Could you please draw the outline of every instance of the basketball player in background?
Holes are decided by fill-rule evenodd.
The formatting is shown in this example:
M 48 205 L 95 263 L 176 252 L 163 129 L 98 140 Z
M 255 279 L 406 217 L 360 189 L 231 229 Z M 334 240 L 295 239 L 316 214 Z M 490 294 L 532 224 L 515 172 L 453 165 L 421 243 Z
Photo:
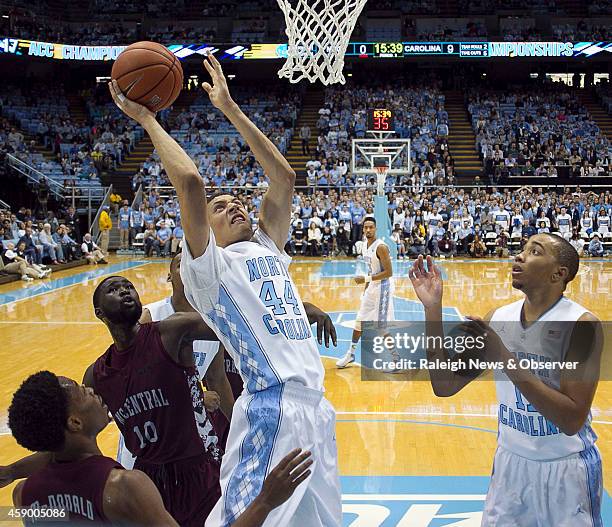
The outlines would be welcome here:
M 394 288 L 393 272 L 389 248 L 382 239 L 377 238 L 377 229 L 375 217 L 367 217 L 363 223 L 363 230 L 366 240 L 366 246 L 363 252 L 365 262 L 367 266 L 367 276 L 356 276 L 354 280 L 357 284 L 365 284 L 365 290 L 362 297 L 353 332 L 351 345 L 345 356 L 336 362 L 337 368 L 344 368 L 355 361 L 356 348 L 362 334 L 361 325 L 362 321 L 372 321 L 385 322 L 394 320 L 393 296 Z
M 137 470 L 126 470 L 113 459 L 103 456 L 97 444 L 97 437 L 109 422 L 108 409 L 93 391 L 65 377 L 58 377 L 49 371 L 41 371 L 27 378 L 15 393 L 9 411 L 9 425 L 13 435 L 21 446 L 38 453 L 39 463 L 38 470 L 13 488 L 13 503 L 17 507 L 65 509 L 67 516 L 62 519 L 77 523 L 170 526 L 179 526 L 165 508 L 158 490 L 146 474 Z M 298 485 L 308 477 L 309 453 L 296 449 L 283 459 L 266 479 L 262 491 L 249 508 L 232 526 L 237 527 L 259 527 L 269 512 L 289 497 Z M 0 483 L 7 484 L 4 477 Z
M 341 502 L 335 438 L 335 411 L 323 395 L 324 369 L 299 294 L 288 272 L 289 258 L 283 251 L 288 234 L 296 174 L 272 142 L 253 124 L 232 99 L 219 62 L 211 54 L 204 63 L 213 81 L 203 85 L 213 105 L 222 111 L 246 141 L 271 183 L 262 200 L 258 230 L 253 234 L 247 211 L 238 198 L 227 194 L 215 194 L 207 203 L 204 182 L 194 163 L 180 146 L 167 134 L 148 109 L 129 100 L 121 93 L 116 82 L 110 84 L 112 96 L 119 108 L 142 125 L 152 140 L 181 203 L 182 223 L 185 234 L 181 271 L 187 299 L 215 332 L 234 360 L 245 384 L 245 390 L 235 403 L 221 473 L 222 496 L 205 525 L 215 527 L 232 523 L 256 497 L 270 468 L 292 447 L 299 443 L 313 453 L 312 474 L 306 484 L 299 487 L 290 500 L 272 512 L 265 524 L 271 526 L 335 526 L 341 524 Z
M 512 265 L 512 286 L 525 294 L 524 299 L 491 311 L 482 319 L 471 317 L 471 331 L 486 338 L 486 360 L 504 363 L 504 369 L 494 371 L 499 402 L 498 445 L 494 461 L 494 469 L 486 500 L 482 527 L 550 526 L 601 527 L 602 468 L 600 455 L 595 443 L 597 437 L 591 426 L 590 410 L 598 382 L 602 348 L 601 324 L 597 318 L 583 307 L 563 295 L 567 285 L 576 275 L 579 265 L 579 256 L 567 240 L 553 234 L 539 234 L 531 237 Z M 413 265 L 409 274 L 416 293 L 424 306 L 428 335 L 443 336 L 442 315 L 443 284 L 439 270 L 428 256 L 426 269 L 421 256 Z M 446 397 L 456 394 L 482 372 L 463 374 L 430 369 L 432 386 L 436 395 Z M 512 367 L 512 360 L 527 357 L 530 351 L 541 361 L 575 361 L 580 364 L 577 372 L 569 373 L 565 370 L 532 371 Z M 449 360 L 445 349 L 427 348 L 428 360 Z M 581 375 L 581 381 L 575 381 L 574 375 Z

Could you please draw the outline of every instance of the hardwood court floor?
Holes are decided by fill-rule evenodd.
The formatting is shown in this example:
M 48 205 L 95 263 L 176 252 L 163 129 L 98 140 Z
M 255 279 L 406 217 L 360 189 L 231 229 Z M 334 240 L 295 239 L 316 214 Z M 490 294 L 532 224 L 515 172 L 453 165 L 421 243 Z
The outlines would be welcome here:
M 428 383 L 396 381 L 362 382 L 359 365 L 338 371 L 333 363 L 347 350 L 361 290 L 351 280 L 362 264 L 351 260 L 297 260 L 290 269 L 304 301 L 310 301 L 330 312 L 338 328 L 340 341 L 337 349 L 323 350 L 327 395 L 338 411 L 337 436 L 344 497 L 345 526 L 451 525 L 455 523 L 434 523 L 442 518 L 455 518 L 462 527 L 477 527 L 496 442 L 496 402 L 494 384 L 488 381 L 474 383 L 448 400 L 435 397 Z M 43 282 L 0 285 L 0 370 L 3 382 L 0 388 L 0 464 L 8 463 L 25 452 L 14 441 L 4 422 L 11 395 L 25 377 L 43 368 L 80 380 L 85 369 L 111 342 L 107 329 L 95 318 L 90 298 L 102 275 L 122 274 L 135 283 L 144 304 L 166 297 L 171 290 L 166 280 L 169 261 L 113 259 L 110 266 L 78 268 L 58 273 Z M 452 319 L 464 314 L 484 315 L 488 310 L 521 298 L 510 286 L 508 261 L 441 261 L 445 278 L 445 315 Z M 565 294 L 587 307 L 602 320 L 612 320 L 612 261 L 583 260 L 579 274 Z M 601 381 L 593 406 L 593 419 L 604 461 L 604 485 L 612 490 L 612 381 Z M 409 262 L 396 262 L 395 316 L 399 320 L 415 320 L 420 309 L 407 276 Z M 112 457 L 116 453 L 117 430 L 113 423 L 101 434 L 101 449 Z M 1 489 L 0 506 L 10 504 L 10 489 Z

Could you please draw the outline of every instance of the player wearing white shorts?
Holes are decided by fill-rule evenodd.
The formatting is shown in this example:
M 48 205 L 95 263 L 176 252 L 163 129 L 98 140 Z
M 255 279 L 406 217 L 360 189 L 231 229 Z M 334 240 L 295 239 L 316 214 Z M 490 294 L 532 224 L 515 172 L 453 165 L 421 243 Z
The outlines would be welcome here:
M 208 413 L 216 413 L 210 416 L 217 435 L 208 433 L 208 437 L 213 441 L 221 438 L 221 434 L 225 433 L 230 419 L 234 400 L 230 384 L 225 373 L 223 358 L 223 347 L 219 353 L 220 345 L 218 341 L 193 341 L 193 353 L 199 379 L 206 380 L 207 389 L 204 393 L 204 405 Z M 159 301 L 144 306 L 140 322 L 146 323 L 164 320 L 177 312 L 193 312 L 194 310 L 185 298 L 183 285 L 180 276 L 180 269 L 181 253 L 178 253 L 171 261 L 168 281 L 172 283 L 172 295 Z M 125 468 L 130 469 L 134 466 L 135 458 L 127 448 L 120 432 L 118 446 L 117 459 Z M 226 420 L 216 414 L 217 409 L 221 410 L 225 416 Z
M 336 526 L 341 524 L 341 503 L 335 435 L 335 411 L 323 395 L 324 368 L 298 292 L 288 272 L 289 257 L 282 252 L 288 233 L 296 174 L 272 142 L 252 123 L 231 98 L 220 64 L 212 55 L 203 63 L 214 81 L 203 85 L 213 105 L 222 111 L 246 141 L 271 182 L 262 200 L 258 230 L 253 234 L 247 212 L 237 196 L 217 195 L 207 203 L 204 182 L 192 160 L 164 130 L 146 108 L 127 100 L 119 91 L 116 81 L 111 84 L 114 100 L 125 113 L 139 122 L 151 137 L 180 200 L 185 242 L 181 271 L 187 299 L 210 326 L 233 359 L 244 380 L 245 390 L 235 403 L 226 450 L 221 467 L 221 498 L 207 520 L 206 526 L 223 527 L 231 524 L 257 496 L 269 471 L 283 456 L 297 445 L 312 452 L 311 475 L 285 503 L 268 516 L 264 526 Z
M 343 369 L 354 361 L 356 349 L 362 333 L 361 321 L 372 321 L 385 322 L 394 320 L 393 296 L 394 290 L 393 272 L 389 248 L 382 239 L 377 239 L 376 222 L 373 217 L 369 217 L 364 220 L 363 231 L 366 238 L 366 247 L 364 251 L 364 260 L 367 266 L 367 276 L 358 276 L 354 279 L 357 284 L 366 284 L 357 316 L 355 328 L 353 332 L 351 345 L 344 357 L 337 361 L 336 366 Z
M 566 286 L 577 275 L 579 260 L 575 249 L 562 237 L 550 234 L 539 234 L 531 237 L 512 265 L 512 286 L 526 294 L 524 299 L 490 312 L 483 320 L 469 316 L 472 335 L 486 338 L 485 360 L 503 363 L 503 368 L 495 371 L 498 402 L 498 444 L 481 526 L 488 527 L 601 527 L 602 470 L 600 454 L 595 444 L 596 436 L 592 428 L 590 411 L 598 381 L 602 349 L 601 324 L 589 311 L 562 295 Z M 442 336 L 442 280 L 438 269 L 428 257 L 426 270 L 421 257 L 413 266 L 410 275 L 415 291 L 425 307 L 428 335 Z M 455 374 L 440 370 L 429 370 L 432 386 L 437 396 L 453 396 L 480 374 L 480 370 Z M 531 371 L 518 366 L 521 360 L 578 362 L 578 371 L 552 369 Z M 427 349 L 428 359 L 446 361 L 449 357 L 443 348 Z

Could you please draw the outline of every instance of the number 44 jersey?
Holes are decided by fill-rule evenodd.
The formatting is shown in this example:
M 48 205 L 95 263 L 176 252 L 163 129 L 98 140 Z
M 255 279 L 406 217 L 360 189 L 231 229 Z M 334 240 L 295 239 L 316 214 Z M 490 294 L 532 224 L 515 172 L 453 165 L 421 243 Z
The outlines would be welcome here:
M 214 331 L 235 362 L 248 392 L 252 394 L 291 381 L 322 392 L 324 373 L 317 345 L 311 331 L 303 304 L 288 271 L 290 257 L 279 250 L 265 232 L 258 229 L 251 240 L 235 243 L 224 248 L 218 247 L 212 229 L 206 252 L 194 260 L 187 246 L 183 248 L 183 257 L 180 269 L 187 299 Z

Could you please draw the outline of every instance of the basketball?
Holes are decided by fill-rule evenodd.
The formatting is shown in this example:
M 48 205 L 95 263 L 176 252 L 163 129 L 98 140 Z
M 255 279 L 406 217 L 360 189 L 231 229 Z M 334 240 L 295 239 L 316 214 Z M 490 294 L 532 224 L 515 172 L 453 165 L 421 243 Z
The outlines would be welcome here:
M 141 41 L 128 46 L 118 57 L 113 65 L 111 73 L 112 79 L 117 81 L 121 90 L 130 100 L 144 105 L 155 113 L 170 106 L 177 98 L 181 90 L 183 82 L 183 72 L 179 59 L 163 45 L 155 42 Z

